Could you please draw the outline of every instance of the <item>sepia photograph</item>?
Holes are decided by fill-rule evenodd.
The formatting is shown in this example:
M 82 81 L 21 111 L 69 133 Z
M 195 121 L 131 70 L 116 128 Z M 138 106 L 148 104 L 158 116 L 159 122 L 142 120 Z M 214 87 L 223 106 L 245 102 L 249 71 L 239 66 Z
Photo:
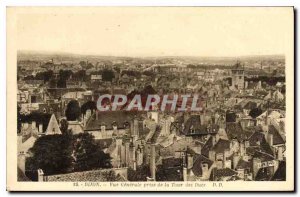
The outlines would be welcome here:
M 294 191 L 294 7 L 289 7 L 7 7 L 7 186 L 7 190 L 12 191 Z

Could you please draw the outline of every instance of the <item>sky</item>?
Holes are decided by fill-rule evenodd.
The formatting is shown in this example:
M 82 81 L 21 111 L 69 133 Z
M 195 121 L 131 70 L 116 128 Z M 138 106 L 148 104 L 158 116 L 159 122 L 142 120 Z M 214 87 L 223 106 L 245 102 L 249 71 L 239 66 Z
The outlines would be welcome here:
M 292 35 L 288 33 L 293 26 L 292 8 L 220 8 L 166 7 L 162 8 L 156 7 L 113 7 L 60 8 L 22 7 L 9 10 L 17 13 L 17 44 L 18 50 L 45 52 L 63 52 L 87 55 L 139 56 L 227 56 L 264 55 L 277 55 L 284 54 L 288 47 L 288 41 Z

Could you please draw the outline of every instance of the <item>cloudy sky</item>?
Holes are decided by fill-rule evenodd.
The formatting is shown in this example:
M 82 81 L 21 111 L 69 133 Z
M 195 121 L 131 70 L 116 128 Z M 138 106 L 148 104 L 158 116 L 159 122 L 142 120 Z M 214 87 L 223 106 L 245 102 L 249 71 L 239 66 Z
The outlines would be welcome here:
M 66 52 L 80 54 L 136 56 L 167 56 L 171 55 L 190 56 L 234 56 L 284 54 L 289 45 L 288 41 L 292 35 L 293 19 L 291 8 L 193 8 L 189 7 L 183 8 L 157 8 L 153 7 L 143 8 L 139 7 L 133 8 L 90 8 L 14 8 L 10 10 L 17 13 L 17 42 L 18 50 L 61 52 Z

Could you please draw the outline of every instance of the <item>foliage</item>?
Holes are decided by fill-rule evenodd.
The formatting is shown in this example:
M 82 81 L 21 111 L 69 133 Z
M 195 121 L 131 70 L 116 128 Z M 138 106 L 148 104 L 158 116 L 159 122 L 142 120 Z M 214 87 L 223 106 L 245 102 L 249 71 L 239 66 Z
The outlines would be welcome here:
M 110 155 L 103 152 L 101 147 L 97 145 L 92 135 L 87 133 L 83 133 L 75 135 L 72 135 L 71 132 L 67 132 L 60 135 L 46 135 L 41 137 L 37 139 L 33 147 L 29 150 L 32 156 L 28 158 L 26 162 L 26 170 L 35 171 L 38 169 L 42 169 L 46 175 L 65 173 L 69 172 L 78 171 L 91 170 L 101 168 L 110 168 L 111 166 L 110 159 L 111 161 Z
M 64 173 L 72 170 L 72 165 L 73 159 L 71 155 L 72 153 L 72 137 L 68 135 L 47 135 L 41 137 L 37 139 L 34 145 L 30 150 L 32 157 L 29 157 L 26 162 L 26 168 L 30 170 L 34 170 L 41 169 L 43 170 L 45 174 L 49 175 L 50 174 Z
M 84 81 L 86 77 L 86 71 L 84 70 L 80 70 L 76 72 L 73 74 L 73 79 L 80 81 Z
M 166 166 L 159 165 L 157 166 L 156 175 L 156 180 L 159 181 L 183 181 L 182 172 L 182 167 L 168 168 L 164 167 Z
M 68 121 L 74 121 L 78 119 L 81 113 L 81 109 L 79 105 L 79 102 L 75 100 L 71 100 L 67 105 L 65 113 L 66 116 Z
M 96 143 L 93 136 L 91 134 L 85 133 L 81 133 L 75 136 L 76 140 L 74 143 L 74 156 L 76 160 L 74 168 L 77 171 L 81 171 L 99 168 L 100 167 L 104 168 L 108 168 L 111 167 L 109 154 L 104 153 L 101 148 Z
M 88 101 L 82 105 L 81 108 L 81 113 L 84 114 L 85 114 L 88 109 L 92 110 L 96 110 L 97 108 L 97 106 L 95 105 L 97 105 L 95 101 Z
M 68 132 L 68 121 L 66 119 L 62 119 L 60 122 L 60 129 L 62 133 L 63 134 L 67 134 Z
M 105 81 L 110 81 L 111 82 L 115 76 L 114 77 L 114 72 L 111 70 L 109 70 L 105 69 L 104 71 L 103 69 L 102 76 L 102 80 Z
M 149 165 L 142 165 L 137 167 L 136 171 L 135 172 L 132 168 L 128 168 L 128 180 L 131 181 L 146 181 L 148 176 L 149 178 L 150 176 L 150 170 Z

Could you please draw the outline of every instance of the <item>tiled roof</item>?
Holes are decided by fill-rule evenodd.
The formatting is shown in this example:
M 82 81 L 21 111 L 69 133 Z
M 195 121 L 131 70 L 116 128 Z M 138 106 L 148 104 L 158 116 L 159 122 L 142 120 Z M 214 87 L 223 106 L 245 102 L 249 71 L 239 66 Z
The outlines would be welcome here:
M 270 161 L 274 160 L 274 157 L 271 155 L 267 154 L 263 152 L 256 151 L 253 156 L 253 158 L 258 158 L 262 161 L 260 162 Z
M 100 130 L 101 126 L 101 125 L 105 125 L 107 130 L 111 130 L 113 128 L 113 124 L 116 124 L 118 128 L 118 129 L 123 128 L 125 128 L 125 123 L 127 123 L 131 124 L 131 121 L 135 118 L 133 117 L 139 116 L 143 113 L 142 112 L 130 111 L 109 111 L 105 112 L 98 112 L 98 121 L 96 118 L 96 114 L 94 113 L 89 119 L 86 126 L 85 130 Z
M 236 169 L 250 169 L 251 167 L 251 163 L 243 160 L 244 159 L 240 159 L 236 167 Z
M 234 123 L 236 122 L 231 122 L 226 124 L 226 132 L 229 140 L 236 139 L 240 142 L 246 139 L 247 139 L 248 133 L 244 132 L 242 127 L 240 123 L 241 122 Z
M 265 137 L 263 133 L 261 132 L 255 131 L 257 132 L 255 132 L 250 136 L 249 141 L 250 146 L 256 146 L 258 145 L 257 142 L 262 143 L 262 142 Z
M 214 162 L 210 160 L 204 156 L 199 154 L 195 154 L 193 158 L 194 162 L 192 169 L 192 170 L 194 174 L 194 175 L 198 176 L 202 176 L 202 165 L 203 163 L 207 163 L 208 165 L 208 169 L 210 168 L 213 163 Z
M 242 108 L 247 109 L 251 109 L 249 110 L 256 108 L 257 107 L 257 103 L 252 101 L 250 101 Z
M 272 174 L 273 166 L 271 166 L 269 167 L 261 168 L 259 169 L 255 178 L 255 181 L 268 181 L 272 178 Z
M 210 137 L 202 148 L 201 150 L 201 154 L 207 157 L 209 157 L 209 149 L 210 151 L 213 146 L 213 139 L 214 138 Z
M 189 119 L 186 121 L 183 133 L 185 135 L 200 135 L 215 134 L 218 132 L 219 126 L 214 124 L 212 125 L 203 125 L 200 121 L 200 115 L 191 115 Z
M 273 145 L 285 144 L 284 140 L 283 139 L 276 128 L 272 125 L 269 125 L 269 133 L 272 134 L 273 134 Z
M 280 161 L 279 164 L 277 171 L 276 171 L 271 179 L 273 181 L 285 181 L 286 179 L 286 162 L 284 161 Z
M 215 169 L 217 168 L 213 169 L 213 173 L 212 173 L 216 181 L 217 180 L 219 179 L 217 178 L 226 177 L 233 176 L 237 174 L 238 173 L 233 170 L 229 168 L 219 169 Z
M 219 140 L 212 149 L 213 150 L 217 153 L 224 153 L 225 150 L 230 148 L 230 141 L 222 139 L 219 139 Z

